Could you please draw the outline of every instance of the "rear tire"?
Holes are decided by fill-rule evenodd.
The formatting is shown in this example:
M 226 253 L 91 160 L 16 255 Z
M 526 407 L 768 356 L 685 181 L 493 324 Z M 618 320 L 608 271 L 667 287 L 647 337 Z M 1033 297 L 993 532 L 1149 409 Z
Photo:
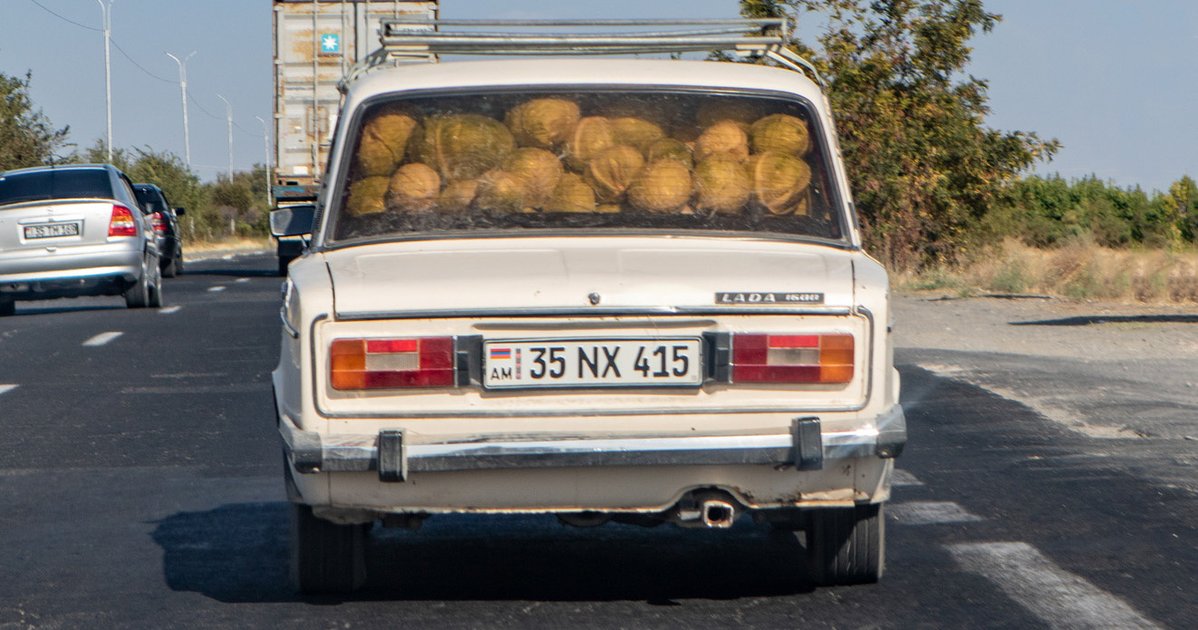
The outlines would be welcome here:
M 162 274 L 159 268 L 155 265 L 153 276 L 154 283 L 150 286 L 149 295 L 148 306 L 154 308 L 160 308 L 163 306 L 162 285 Z
M 831 508 L 813 511 L 807 533 L 807 558 L 810 575 L 817 584 L 828 586 L 870 583 L 877 582 L 884 570 L 885 521 L 881 504 L 871 504 L 839 509 Z
M 15 314 L 15 300 L 4 298 L 0 298 L 0 317 L 11 316 Z
M 148 267 L 143 265 L 142 273 L 136 282 L 125 290 L 124 295 L 127 307 L 130 308 L 144 308 L 150 304 L 150 277 L 151 273 Z
M 293 583 L 300 592 L 308 594 L 327 593 L 349 593 L 359 588 L 365 582 L 365 547 L 369 525 L 338 525 L 315 516 L 308 505 L 292 503 L 292 525 L 291 554 Z

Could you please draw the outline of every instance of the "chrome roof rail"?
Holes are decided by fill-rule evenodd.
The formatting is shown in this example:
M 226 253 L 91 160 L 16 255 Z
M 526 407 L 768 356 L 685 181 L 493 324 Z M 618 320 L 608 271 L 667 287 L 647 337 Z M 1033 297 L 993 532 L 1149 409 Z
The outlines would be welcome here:
M 607 20 L 479 20 L 403 18 L 384 18 L 381 22 L 379 48 L 354 67 L 343 82 L 342 87 L 364 73 L 377 67 L 415 61 L 437 61 L 439 55 L 529 56 L 615 55 L 722 51 L 739 57 L 771 61 L 780 66 L 807 75 L 823 88 L 826 84 L 813 65 L 786 47 L 793 35 L 793 24 L 788 18 L 644 20 L 615 19 Z

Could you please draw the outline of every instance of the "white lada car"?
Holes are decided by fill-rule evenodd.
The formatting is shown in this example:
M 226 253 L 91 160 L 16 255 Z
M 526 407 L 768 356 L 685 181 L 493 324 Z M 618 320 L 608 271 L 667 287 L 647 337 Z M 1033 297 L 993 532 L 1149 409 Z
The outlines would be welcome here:
M 724 62 L 634 59 L 520 59 L 399 65 L 367 71 L 349 83 L 309 250 L 292 264 L 284 288 L 282 357 L 273 375 L 289 496 L 294 507 L 293 574 L 304 591 L 346 591 L 363 581 L 365 538 L 372 524 L 412 527 L 437 514 L 555 514 L 565 525 L 597 525 L 607 521 L 726 529 L 741 517 L 801 536 L 809 579 L 824 585 L 875 581 L 885 565 L 882 503 L 888 499 L 894 459 L 906 443 L 906 429 L 893 362 L 887 275 L 880 264 L 863 252 L 827 102 L 815 82 L 790 69 Z

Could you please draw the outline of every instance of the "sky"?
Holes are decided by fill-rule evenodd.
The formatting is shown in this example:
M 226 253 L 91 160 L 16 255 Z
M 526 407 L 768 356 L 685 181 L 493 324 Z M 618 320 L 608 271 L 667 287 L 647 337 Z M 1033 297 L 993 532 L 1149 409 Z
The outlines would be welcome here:
M 1198 176 L 1198 124 L 1194 124 L 1198 87 L 1198 3 L 1191 0 L 986 0 L 986 8 L 1005 17 L 992 33 L 976 35 L 970 74 L 989 81 L 991 113 L 986 124 L 996 129 L 1031 131 L 1060 140 L 1065 147 L 1050 164 L 1038 166 L 1037 172 L 1075 178 L 1093 175 L 1120 185 L 1162 191 L 1183 174 Z M 192 165 L 203 179 L 213 179 L 228 166 L 224 96 L 231 104 L 234 120 L 233 167 L 241 171 L 266 160 L 262 125 L 255 117 L 270 121 L 272 107 L 271 8 L 270 0 L 112 0 L 112 40 L 113 142 L 116 147 L 184 152 L 178 66 L 164 52 L 182 57 L 196 51 L 187 64 Z M 18 76 L 32 70 L 31 97 L 55 126 L 70 126 L 70 141 L 85 149 L 106 136 L 102 15 L 98 0 L 0 0 L 0 72 Z M 733 17 L 739 8 L 736 0 L 605 0 L 601 2 L 553 0 L 441 0 L 443 18 L 619 17 L 624 18 Z

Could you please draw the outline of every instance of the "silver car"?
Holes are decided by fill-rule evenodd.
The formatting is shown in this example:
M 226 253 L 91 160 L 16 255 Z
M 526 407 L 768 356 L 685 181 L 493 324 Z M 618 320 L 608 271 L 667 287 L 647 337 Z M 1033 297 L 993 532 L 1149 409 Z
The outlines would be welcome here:
M 0 173 L 0 316 L 14 314 L 16 301 L 99 295 L 123 295 L 129 308 L 162 306 L 159 254 L 150 221 L 139 209 L 130 179 L 114 166 L 94 164 L 27 168 Z

